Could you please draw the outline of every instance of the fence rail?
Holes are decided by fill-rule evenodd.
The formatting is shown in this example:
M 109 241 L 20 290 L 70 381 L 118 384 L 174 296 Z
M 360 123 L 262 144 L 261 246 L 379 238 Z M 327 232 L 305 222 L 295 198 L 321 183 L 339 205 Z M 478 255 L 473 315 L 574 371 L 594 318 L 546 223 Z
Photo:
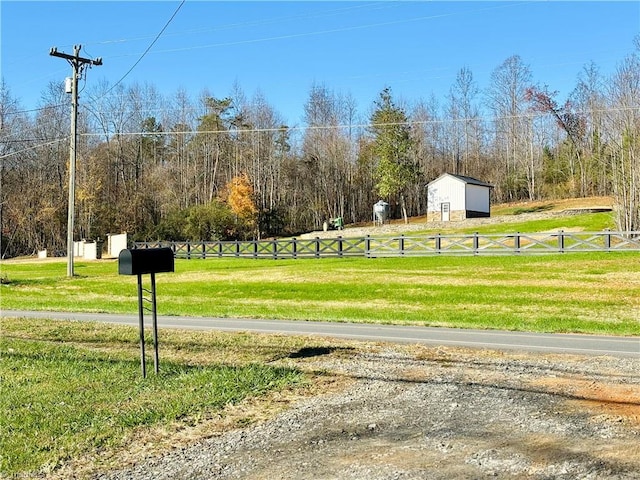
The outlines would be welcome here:
M 640 231 L 567 232 L 558 231 L 551 233 L 468 234 L 377 237 L 295 239 L 252 241 L 161 242 L 135 242 L 135 248 L 171 247 L 176 258 L 201 259 L 223 257 L 266 258 L 277 259 L 363 256 L 369 258 L 399 256 L 462 255 L 508 255 L 585 252 L 640 251 Z

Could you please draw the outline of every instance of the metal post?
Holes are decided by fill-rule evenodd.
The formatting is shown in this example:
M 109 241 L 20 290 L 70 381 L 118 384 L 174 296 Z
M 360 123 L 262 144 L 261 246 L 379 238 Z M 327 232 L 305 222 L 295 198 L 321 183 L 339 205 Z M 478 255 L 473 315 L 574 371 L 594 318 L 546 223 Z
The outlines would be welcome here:
M 158 374 L 159 372 L 159 362 L 158 339 L 157 314 L 156 301 L 156 292 L 155 273 L 151 272 L 151 284 L 152 306 L 153 330 L 154 354 L 154 363 L 155 373 Z
M 139 321 L 140 353 L 141 351 L 141 366 L 142 374 L 143 378 L 146 378 L 146 369 L 145 350 L 144 327 L 144 317 L 143 296 L 142 279 L 142 275 L 138 273 L 138 299 Z
M 558 248 L 560 253 L 564 253 L 565 247 L 564 234 L 563 230 L 560 230 L 558 233 Z

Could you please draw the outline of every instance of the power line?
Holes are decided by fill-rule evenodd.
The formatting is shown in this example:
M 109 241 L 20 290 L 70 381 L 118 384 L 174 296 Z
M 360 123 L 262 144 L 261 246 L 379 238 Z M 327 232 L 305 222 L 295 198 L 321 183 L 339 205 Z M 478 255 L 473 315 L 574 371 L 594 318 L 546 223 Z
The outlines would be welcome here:
M 367 8 L 374 5 L 379 6 L 381 2 L 375 1 L 372 3 L 329 10 L 319 13 L 313 13 L 287 16 L 243 22 L 239 22 L 214 26 L 209 26 L 196 29 L 175 32 L 164 36 L 178 36 L 224 30 L 228 30 L 241 27 L 250 27 L 274 24 L 285 21 L 307 19 L 312 19 L 331 16 L 344 12 L 349 13 L 354 10 Z M 124 43 L 152 38 L 154 37 L 148 34 L 147 36 L 135 37 L 113 40 L 108 40 L 97 42 L 98 45 L 105 45 L 115 43 Z
M 548 117 L 548 113 L 541 112 L 533 113 L 528 112 L 520 115 L 492 117 L 476 117 L 452 119 L 412 120 L 404 122 L 382 123 L 363 123 L 349 124 L 305 126 L 256 128 L 236 130 L 206 130 L 169 131 L 153 132 L 146 131 L 126 132 L 79 133 L 79 137 L 124 136 L 176 136 L 180 135 L 227 134 L 271 133 L 286 132 L 297 132 L 327 130 L 365 129 L 375 126 L 410 126 L 439 125 L 457 122 L 480 121 L 491 121 L 513 119 L 530 119 Z M 68 140 L 70 136 L 66 136 L 26 148 L 18 151 L 10 152 L 0 156 L 1 159 L 53 144 L 57 142 Z M 640 106 L 628 107 L 610 108 L 594 110 L 593 113 L 603 113 L 633 111 L 640 111 Z
M 484 116 L 451 119 L 411 120 L 404 122 L 374 123 L 369 122 L 349 124 L 323 125 L 285 126 L 260 128 L 238 129 L 168 131 L 152 132 L 148 131 L 120 132 L 106 132 L 112 135 L 125 136 L 159 136 L 217 134 L 272 133 L 286 131 L 331 130 L 365 129 L 375 126 L 408 126 L 433 125 L 457 123 L 476 121 L 489 122 L 516 119 L 534 119 L 547 117 L 551 114 L 544 112 L 525 112 L 518 115 Z M 640 112 L 640 105 L 638 106 L 598 109 L 586 113 L 608 113 L 613 112 L 636 111 Z M 82 133 L 83 137 L 104 136 L 105 132 L 100 133 Z M 585 114 L 585 112 L 576 112 Z
M 182 0 L 180 4 L 166 23 L 151 43 L 138 59 L 124 75 L 106 92 L 102 95 L 105 96 L 109 93 L 127 77 L 147 54 L 163 33 L 175 17 L 185 2 L 187 0 Z M 38 108 L 25 110 L 23 110 L 10 113 L 16 115 L 23 113 L 28 113 L 41 111 L 52 107 L 50 106 L 47 106 Z M 65 104 L 60 104 L 53 107 L 63 106 Z
M 131 67 L 110 89 L 105 92 L 103 96 L 107 95 L 109 93 L 127 77 L 147 54 L 163 33 L 175 17 L 184 4 L 186 0 L 182 0 L 180 4 L 166 23 L 151 43 L 138 59 Z
M 21 150 L 15 151 L 10 152 L 3 155 L 0 155 L 0 159 L 8 158 L 9 157 L 23 153 L 40 148 L 55 144 L 56 143 L 69 140 L 69 136 L 63 137 L 49 141 L 48 142 L 25 148 Z

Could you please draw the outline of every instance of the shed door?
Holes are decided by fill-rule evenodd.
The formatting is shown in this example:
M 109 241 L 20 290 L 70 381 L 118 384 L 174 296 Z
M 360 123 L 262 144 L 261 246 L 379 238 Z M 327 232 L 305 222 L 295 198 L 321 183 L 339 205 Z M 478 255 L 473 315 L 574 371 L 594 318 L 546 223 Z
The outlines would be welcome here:
M 444 221 L 450 221 L 450 204 L 451 203 L 447 202 L 445 203 L 441 203 L 441 220 Z

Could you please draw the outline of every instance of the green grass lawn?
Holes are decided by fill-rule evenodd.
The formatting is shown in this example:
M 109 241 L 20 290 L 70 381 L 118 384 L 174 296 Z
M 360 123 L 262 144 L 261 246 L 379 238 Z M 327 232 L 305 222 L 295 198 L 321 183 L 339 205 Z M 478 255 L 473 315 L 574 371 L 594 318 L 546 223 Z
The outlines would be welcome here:
M 551 216 L 547 218 L 534 220 L 521 220 L 518 215 L 511 215 L 508 222 L 474 226 L 470 227 L 458 227 L 453 221 L 451 227 L 446 229 L 438 228 L 438 232 L 444 234 L 466 234 L 476 232 L 482 234 L 499 234 L 521 232 L 556 232 L 560 230 L 573 231 L 598 232 L 608 229 L 616 231 L 613 213 L 608 212 Z M 426 229 L 422 231 L 416 232 L 409 235 L 432 234 L 437 233 L 434 229 Z
M 273 363 L 319 341 L 295 337 L 213 332 L 183 332 L 166 329 L 162 332 L 160 374 L 141 378 L 137 328 L 82 322 L 1 318 L 0 346 L 2 393 L 0 400 L 0 477 L 29 478 L 64 472 L 65 464 L 81 465 L 87 475 L 122 463 L 121 453 L 174 446 L 175 433 L 225 415 L 244 400 L 307 385 L 310 378 L 296 369 L 277 367 Z M 554 254 L 535 256 L 442 256 L 395 258 L 343 258 L 280 260 L 232 259 L 176 260 L 176 272 L 157 275 L 158 314 L 409 324 L 548 332 L 577 332 L 640 336 L 640 254 L 631 252 Z M 66 259 L 0 261 L 0 309 L 124 313 L 137 314 L 136 278 L 117 275 L 117 260 L 76 262 L 76 277 L 66 278 Z M 609 213 L 495 225 L 441 233 L 500 233 L 571 229 L 595 231 L 613 227 Z M 253 421 L 242 409 L 230 426 Z
M 640 254 L 630 252 L 554 254 L 536 256 L 365 258 L 279 260 L 219 259 L 176 261 L 176 273 L 157 274 L 159 315 L 214 316 L 409 324 L 548 332 L 578 332 L 640 336 Z M 287 337 L 162 330 L 161 375 L 141 379 L 136 329 L 87 323 L 2 318 L 0 344 L 2 391 L 0 398 L 1 456 L 0 473 L 8 476 L 53 471 L 86 454 L 91 457 L 88 464 L 103 468 L 117 463 L 117 454 L 139 436 L 177 425 L 193 425 L 246 398 L 305 382 L 302 373 L 266 364 L 270 360 L 283 358 L 305 345 L 305 340 Z M 76 262 L 77 277 L 66 278 L 66 260 L 2 261 L 1 309 L 27 309 L 137 314 L 136 277 L 117 275 L 117 260 Z
M 70 461 L 82 459 L 97 468 L 107 468 L 111 465 L 122 465 L 118 451 L 166 443 L 172 432 L 224 414 L 224 409 L 248 398 L 262 396 L 269 392 L 306 384 L 305 376 L 296 370 L 268 365 L 269 361 L 284 357 L 306 345 L 300 338 L 217 333 L 163 331 L 160 374 L 150 373 L 145 380 L 141 377 L 136 328 L 85 323 L 2 318 L 0 343 L 2 391 L 0 398 L 0 478 L 32 478 L 37 475 L 48 476 Z M 241 424 L 252 421 L 249 417 L 234 420 Z
M 209 316 L 388 323 L 551 332 L 579 332 L 640 335 L 640 254 L 629 252 L 579 253 L 534 256 L 478 257 L 352 258 L 284 260 L 218 259 L 176 261 L 176 273 L 157 274 L 158 310 L 160 315 Z M 3 262 L 3 273 L 9 283 L 1 286 L 2 308 L 92 312 L 137 313 L 136 277 L 117 275 L 117 260 L 76 263 L 77 278 L 65 278 L 65 261 Z

